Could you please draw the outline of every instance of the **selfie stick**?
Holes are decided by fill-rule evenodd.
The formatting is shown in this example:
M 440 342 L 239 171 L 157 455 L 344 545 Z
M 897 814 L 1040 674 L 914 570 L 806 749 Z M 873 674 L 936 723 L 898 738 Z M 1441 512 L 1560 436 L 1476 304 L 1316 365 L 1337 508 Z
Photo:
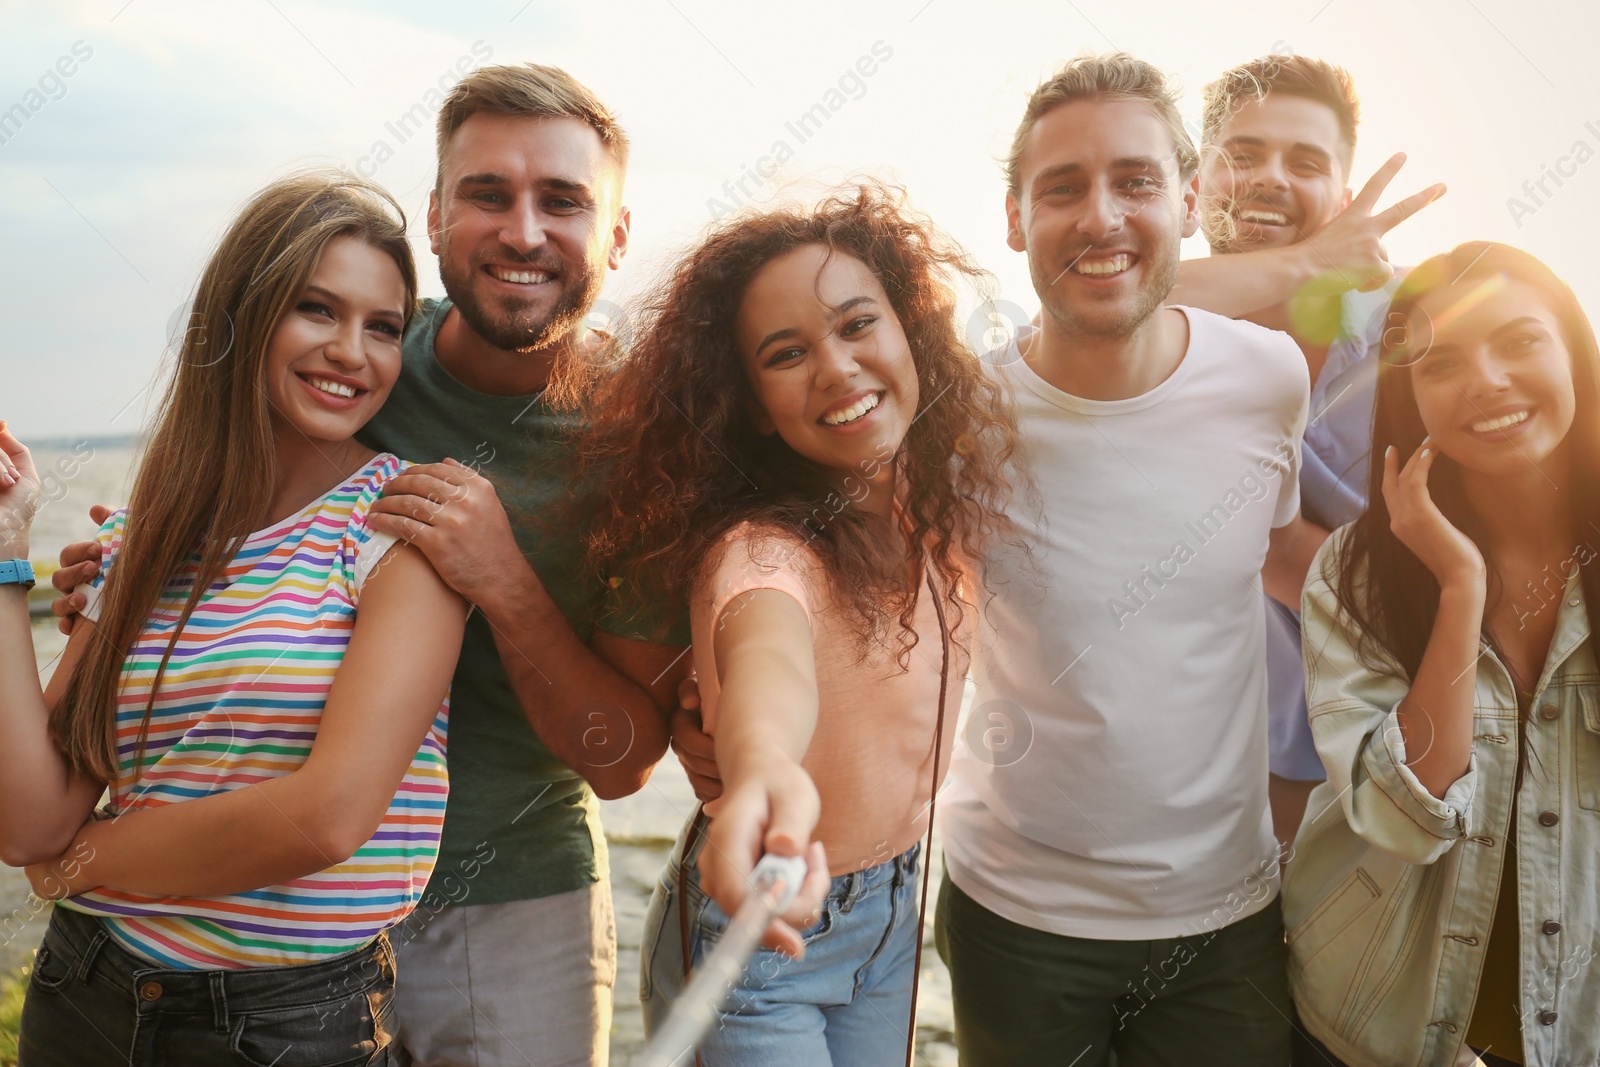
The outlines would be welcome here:
M 662 1025 L 633 1061 L 634 1067 L 672 1067 L 692 1055 L 695 1046 L 712 1024 L 774 915 L 781 913 L 792 902 L 806 874 L 804 857 L 782 857 L 770 854 L 763 856 L 751 874 L 752 889 L 730 921 L 725 933 L 691 980 Z

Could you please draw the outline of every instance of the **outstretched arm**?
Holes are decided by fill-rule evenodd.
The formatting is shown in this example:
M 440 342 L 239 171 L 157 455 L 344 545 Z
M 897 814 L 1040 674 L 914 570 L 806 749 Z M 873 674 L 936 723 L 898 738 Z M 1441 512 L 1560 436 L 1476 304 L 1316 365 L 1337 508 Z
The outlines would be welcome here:
M 1178 278 L 1167 299 L 1167 303 L 1196 307 L 1231 318 L 1239 318 L 1283 303 L 1320 272 L 1306 241 L 1287 246 L 1183 260 L 1179 263 Z
M 748 891 L 751 871 L 763 853 L 807 857 L 807 879 L 789 910 L 769 928 L 765 943 L 797 956 L 803 947 L 796 929 L 819 907 L 830 880 L 822 843 L 810 841 L 821 811 L 816 787 L 801 765 L 817 724 L 818 694 L 810 623 L 801 605 L 786 592 L 762 588 L 742 593 L 726 605 L 715 627 L 714 650 L 722 689 L 713 730 L 717 764 L 722 770 L 724 787 L 699 861 L 704 890 L 732 916 Z
M 1376 203 L 1406 160 L 1403 154 L 1395 154 L 1378 170 L 1346 208 L 1322 229 L 1289 246 L 1183 260 L 1168 302 L 1198 307 L 1234 319 L 1281 304 L 1297 294 L 1305 284 L 1316 278 L 1326 296 L 1352 289 L 1371 291 L 1382 287 L 1395 275 L 1382 242 L 1388 231 L 1444 194 L 1445 185 L 1435 184 L 1379 212 Z
M 76 861 L 29 869 L 37 888 L 52 873 L 62 879 L 53 895 L 71 895 L 99 886 L 166 896 L 220 896 L 281 883 L 333 867 L 349 859 L 376 831 L 444 699 L 457 657 L 467 609 L 416 549 L 398 544 L 363 586 L 355 627 L 326 704 L 311 753 L 295 772 L 260 784 L 181 803 L 129 812 L 114 820 L 86 823 L 67 852 Z

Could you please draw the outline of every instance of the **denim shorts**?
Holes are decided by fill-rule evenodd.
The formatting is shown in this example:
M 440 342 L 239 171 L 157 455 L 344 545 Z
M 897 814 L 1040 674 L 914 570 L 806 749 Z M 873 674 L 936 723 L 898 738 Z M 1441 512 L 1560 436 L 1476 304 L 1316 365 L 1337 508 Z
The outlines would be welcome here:
M 394 958 L 385 934 L 362 948 L 321 963 L 235 970 L 173 970 L 139 958 L 115 943 L 101 919 L 57 906 L 36 957 L 22 1013 L 18 1067 L 365 1067 L 389 1064 L 394 1027 Z
M 904 1062 L 912 1020 L 912 991 L 919 932 L 920 844 L 885 862 L 833 878 L 819 918 L 801 933 L 807 950 L 802 961 L 759 947 L 699 1048 L 702 1067 L 744 1064 L 785 1067 L 875 1067 Z M 728 915 L 701 890 L 695 860 L 705 834 L 690 839 L 688 827 L 652 895 L 641 948 L 641 996 L 647 1033 L 657 1029 L 686 985 L 684 944 L 696 968 L 715 946 L 728 923 Z

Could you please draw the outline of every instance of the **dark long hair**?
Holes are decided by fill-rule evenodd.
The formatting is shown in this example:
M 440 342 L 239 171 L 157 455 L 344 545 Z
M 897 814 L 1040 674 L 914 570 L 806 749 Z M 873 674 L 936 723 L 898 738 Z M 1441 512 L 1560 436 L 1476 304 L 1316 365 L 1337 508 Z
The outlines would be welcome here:
M 1429 338 L 1414 328 L 1418 301 L 1429 293 L 1458 284 L 1491 283 L 1498 278 L 1518 280 L 1538 289 L 1559 322 L 1563 341 L 1570 355 L 1576 407 L 1568 438 L 1572 460 L 1569 486 L 1560 487 L 1570 500 L 1577 528 L 1600 539 L 1600 357 L 1593 329 L 1571 289 L 1537 258 L 1510 246 L 1475 241 L 1428 260 L 1410 272 L 1393 299 L 1382 344 L 1375 405 L 1367 510 L 1353 523 L 1340 548 L 1331 582 L 1340 608 L 1356 624 L 1360 636 L 1357 652 L 1368 669 L 1414 679 L 1433 628 L 1441 589 L 1433 575 L 1393 533 L 1382 489 L 1384 451 L 1392 445 L 1404 462 L 1427 436 L 1416 405 L 1409 367 L 1419 359 Z M 1490 597 L 1506 594 L 1482 535 L 1482 526 L 1466 500 L 1458 465 L 1441 455 L 1430 473 L 1429 490 L 1442 515 L 1476 543 L 1487 561 Z M 1577 554 L 1592 635 L 1600 635 L 1600 568 L 1593 553 Z
M 166 667 L 184 625 L 247 535 L 263 521 L 263 488 L 276 478 L 274 440 L 263 377 L 266 351 L 277 324 L 304 288 L 327 244 L 338 236 L 354 236 L 390 256 L 404 280 L 407 323 L 415 306 L 416 274 L 402 209 L 379 185 L 335 171 L 310 171 L 278 180 L 256 194 L 229 227 L 200 278 L 174 368 L 136 474 L 116 565 L 107 572 L 96 631 L 49 722 L 52 734 L 72 771 L 102 782 L 114 782 L 120 768 L 116 738 L 116 697 L 124 661 L 158 605 L 178 614 L 145 706 L 141 748 Z M 185 588 L 173 581 L 195 552 L 201 556 L 193 582 Z
M 727 530 L 747 520 L 805 541 L 823 563 L 834 597 L 868 638 L 897 616 L 903 628 L 902 664 L 916 640 L 911 628 L 926 552 L 959 613 L 953 590 L 960 572 L 957 553 L 977 560 L 990 536 L 1010 528 L 1003 514 L 1009 486 L 1003 470 L 1015 446 L 1015 423 L 1008 404 L 961 337 L 950 280 L 981 281 L 988 277 L 925 219 L 906 210 L 901 191 L 870 183 L 836 192 L 813 208 L 740 215 L 722 225 L 683 258 L 644 303 L 628 351 L 586 394 L 588 434 L 583 446 L 584 469 L 600 480 L 601 512 L 590 536 L 591 563 L 615 573 L 642 599 L 665 597 L 682 604 L 709 555 Z M 860 259 L 880 281 L 907 337 L 918 377 L 920 408 L 894 462 L 907 554 L 896 552 L 879 519 L 844 503 L 828 472 L 755 426 L 755 400 L 735 338 L 735 319 L 748 284 L 763 264 L 809 244 Z

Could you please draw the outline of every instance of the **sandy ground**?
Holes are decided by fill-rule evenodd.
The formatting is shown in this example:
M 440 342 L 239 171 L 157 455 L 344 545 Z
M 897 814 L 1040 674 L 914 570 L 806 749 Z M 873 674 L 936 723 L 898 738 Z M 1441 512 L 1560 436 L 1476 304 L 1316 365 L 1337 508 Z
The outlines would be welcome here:
M 693 793 L 676 761 L 668 757 L 642 791 L 627 799 L 603 803 L 603 819 L 611 849 L 612 880 L 619 939 L 619 965 L 612 1036 L 613 1063 L 624 1065 L 642 1042 L 642 1023 L 638 1000 L 638 957 L 644 914 L 652 889 L 685 816 L 694 809 Z M 34 526 L 31 555 L 35 561 L 53 560 L 62 545 L 93 535 L 86 513 L 89 504 L 125 502 L 131 452 L 126 445 L 93 448 L 91 458 L 75 463 L 71 447 L 37 449 L 40 470 L 55 469 L 58 481 Z M 948 974 L 932 947 L 931 914 L 927 925 L 917 1020 L 918 1064 L 937 1067 L 955 1064 Z M 17 870 L 0 867 L 0 964 L 10 970 L 30 961 L 48 919 L 48 907 L 31 897 L 25 877 Z M 33 626 L 36 656 L 45 679 L 65 642 L 50 621 L 39 621 Z M 930 888 L 930 913 L 938 887 Z M 76 459 L 86 454 L 80 445 Z

